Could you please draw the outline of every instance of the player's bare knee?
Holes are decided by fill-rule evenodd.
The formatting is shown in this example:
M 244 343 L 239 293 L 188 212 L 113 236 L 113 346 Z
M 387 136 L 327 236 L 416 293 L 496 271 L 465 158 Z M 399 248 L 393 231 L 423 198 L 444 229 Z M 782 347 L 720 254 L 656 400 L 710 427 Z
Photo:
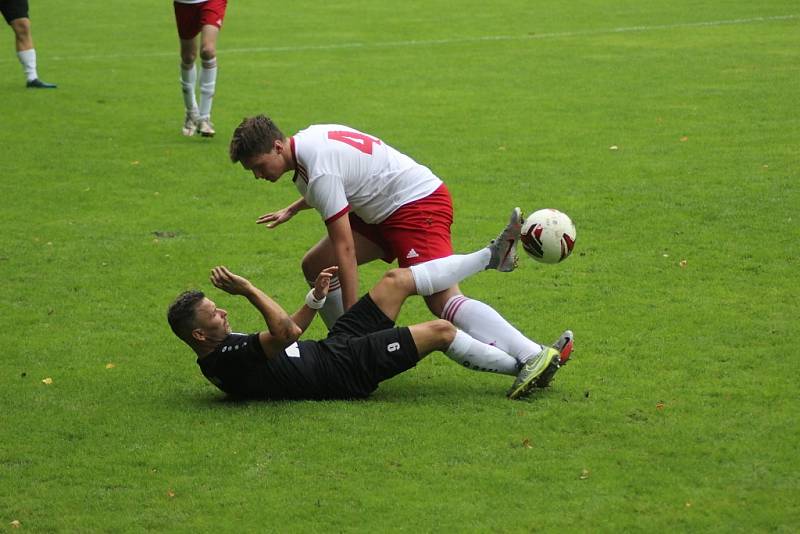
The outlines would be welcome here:
M 310 250 L 303 257 L 301 261 L 301 268 L 305 278 L 311 281 L 315 280 L 318 275 L 322 269 L 319 265 L 315 257 Z
M 447 347 L 452 343 L 456 333 L 456 327 L 451 323 L 443 319 L 438 319 L 430 322 L 431 327 L 439 341 L 440 346 Z
M 13 30 L 18 40 L 22 40 L 30 38 L 30 30 L 31 32 L 30 20 L 26 18 L 19 18 L 12 21 L 11 24 Z
M 203 62 L 209 62 L 215 60 L 216 56 L 216 50 L 215 46 L 211 45 L 203 45 L 200 51 L 200 55 Z
M 409 270 L 404 268 L 393 268 L 384 274 L 381 283 L 392 288 L 396 292 L 405 294 L 407 295 L 413 293 L 414 289 L 413 278 L 411 275 Z

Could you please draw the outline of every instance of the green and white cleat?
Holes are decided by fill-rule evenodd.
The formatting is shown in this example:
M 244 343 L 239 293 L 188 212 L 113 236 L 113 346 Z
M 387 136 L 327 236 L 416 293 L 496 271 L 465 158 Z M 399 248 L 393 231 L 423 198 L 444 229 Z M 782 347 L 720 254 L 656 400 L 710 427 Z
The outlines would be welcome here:
M 559 361 L 557 365 L 549 365 L 545 371 L 534 381 L 533 388 L 544 388 L 549 387 L 552 382 L 557 371 L 567 363 L 570 357 L 574 344 L 574 336 L 572 330 L 565 330 L 556 342 L 553 343 L 553 348 L 559 352 Z
M 552 366 L 559 367 L 560 355 L 558 351 L 551 347 L 544 347 L 540 353 L 533 357 L 523 366 L 513 384 L 507 393 L 508 399 L 517 399 L 528 394 L 533 387 L 536 380 Z

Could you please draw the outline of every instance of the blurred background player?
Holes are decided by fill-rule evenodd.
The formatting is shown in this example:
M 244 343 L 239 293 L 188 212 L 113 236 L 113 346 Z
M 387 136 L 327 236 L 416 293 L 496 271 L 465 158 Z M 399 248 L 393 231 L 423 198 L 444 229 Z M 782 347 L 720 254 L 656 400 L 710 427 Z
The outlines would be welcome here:
M 26 87 L 38 89 L 52 89 L 58 87 L 54 84 L 45 82 L 38 78 L 36 53 L 31 34 L 31 23 L 29 17 L 27 0 L 0 0 L 0 11 L 7 22 L 15 33 L 15 43 L 17 55 L 22 66 L 26 77 Z
M 180 43 L 181 67 L 181 83 L 186 113 L 182 133 L 188 137 L 197 133 L 205 137 L 213 137 L 215 133 L 210 117 L 217 77 L 216 44 L 225 14 L 227 0 L 174 0 L 174 8 Z M 195 86 L 198 78 L 195 64 L 198 50 L 198 33 L 201 64 L 199 80 L 200 92 L 199 107 L 195 95 Z
M 244 120 L 235 130 L 230 146 L 230 158 L 252 172 L 256 178 L 274 182 L 290 169 L 294 171 L 293 182 L 302 196 L 286 208 L 262 215 L 257 222 L 273 228 L 289 220 L 299 211 L 313 207 L 319 212 L 328 234 L 306 253 L 302 261 L 302 271 L 311 285 L 320 271 L 330 265 L 338 265 L 338 276 L 332 279 L 328 298 L 320 313 L 328 328 L 355 303 L 358 287 L 357 265 L 380 259 L 388 263 L 397 260 L 401 268 L 452 255 L 451 228 L 453 217 L 452 202 L 446 186 L 432 171 L 373 136 L 346 126 L 333 124 L 313 125 L 287 138 L 268 116 L 260 115 Z M 433 292 L 425 280 L 419 280 L 418 291 L 433 314 L 450 322 L 479 341 L 494 346 L 511 356 L 498 371 L 507 374 L 525 373 L 525 366 L 544 350 L 542 345 L 527 338 L 489 305 L 463 295 L 457 283 Z M 513 270 L 522 220 L 520 209 L 515 208 L 506 233 L 497 238 L 503 248 L 492 268 L 502 271 Z

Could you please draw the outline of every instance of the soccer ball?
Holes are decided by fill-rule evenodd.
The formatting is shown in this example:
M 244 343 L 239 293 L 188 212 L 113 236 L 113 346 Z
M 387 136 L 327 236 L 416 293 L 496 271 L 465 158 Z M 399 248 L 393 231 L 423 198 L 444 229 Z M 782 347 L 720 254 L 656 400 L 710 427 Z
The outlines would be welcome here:
M 527 254 L 537 261 L 550 264 L 561 262 L 571 254 L 576 240 L 576 229 L 574 223 L 566 214 L 554 209 L 542 209 L 536 211 L 526 218 L 521 230 L 521 240 L 523 248 Z

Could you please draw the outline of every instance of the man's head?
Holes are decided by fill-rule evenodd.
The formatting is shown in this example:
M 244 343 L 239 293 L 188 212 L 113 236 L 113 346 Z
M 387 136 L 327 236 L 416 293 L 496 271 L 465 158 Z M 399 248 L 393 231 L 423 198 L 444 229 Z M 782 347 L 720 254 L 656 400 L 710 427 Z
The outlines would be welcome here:
M 173 332 L 178 337 L 198 352 L 209 352 L 231 332 L 226 311 L 217 307 L 214 302 L 205 297 L 203 292 L 196 290 L 191 290 L 180 294 L 170 306 L 167 313 L 167 319 Z
M 293 167 L 291 151 L 289 144 L 283 134 L 271 119 L 263 115 L 245 118 L 235 130 L 230 143 L 229 152 L 230 158 L 233 163 L 240 162 L 245 170 L 251 170 L 256 178 L 261 178 L 274 182 L 283 174 Z

